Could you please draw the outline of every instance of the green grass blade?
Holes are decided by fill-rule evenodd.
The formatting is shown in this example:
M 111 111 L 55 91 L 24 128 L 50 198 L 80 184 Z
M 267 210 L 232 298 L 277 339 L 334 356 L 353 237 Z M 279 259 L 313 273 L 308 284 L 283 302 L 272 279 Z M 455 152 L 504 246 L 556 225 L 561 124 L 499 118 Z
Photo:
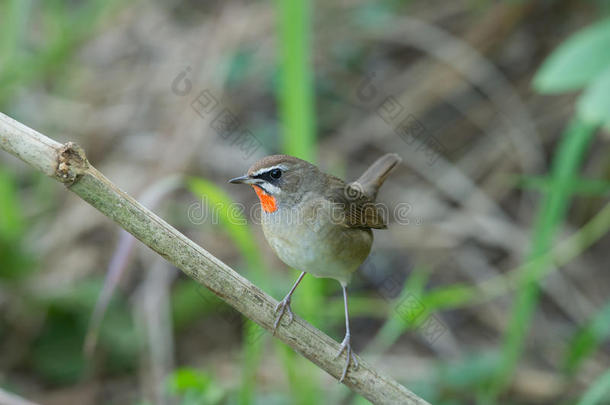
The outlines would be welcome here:
M 553 160 L 551 174 L 553 181 L 548 193 L 543 196 L 533 232 L 531 250 L 527 261 L 533 262 L 527 269 L 520 283 L 507 332 L 505 336 L 499 368 L 490 392 L 492 396 L 498 395 L 509 382 L 522 350 L 531 319 L 536 308 L 539 294 L 538 281 L 540 276 L 550 264 L 550 260 L 534 260 L 546 254 L 551 247 L 557 230 L 563 221 L 569 205 L 571 194 L 568 186 L 571 180 L 577 176 L 579 168 L 597 127 L 594 127 L 577 119 L 572 122 L 564 133 L 558 150 Z
M 31 252 L 28 251 L 28 247 L 24 240 L 26 228 L 26 221 L 21 208 L 17 182 L 13 175 L 0 166 L 0 284 L 4 280 L 15 280 L 22 279 L 30 275 L 31 271 L 36 270 L 34 256 Z
M 511 291 L 516 284 L 528 277 L 531 267 L 536 267 L 546 263 L 552 263 L 554 266 L 543 266 L 541 271 L 537 274 L 538 282 L 551 271 L 567 264 L 579 256 L 606 235 L 610 229 L 610 203 L 607 203 L 599 212 L 577 231 L 564 240 L 557 244 L 543 255 L 528 261 L 502 275 L 496 276 L 481 282 L 476 285 L 464 285 L 456 284 L 446 287 L 439 287 L 429 290 L 422 300 L 429 310 L 446 309 L 455 309 L 484 304 Z M 441 306 L 439 297 L 444 297 L 449 293 L 451 302 L 445 302 Z
M 610 63 L 608 63 L 607 69 L 587 87 L 579 98 L 577 105 L 578 115 L 593 124 L 603 125 L 607 128 L 610 127 Z
M 5 16 L 2 20 L 0 42 L 0 74 L 8 68 L 9 64 L 17 65 L 20 55 L 20 48 L 22 44 L 24 28 L 31 9 L 31 0 L 10 0 L 0 5 L 0 15 Z
M 206 205 L 211 213 L 218 216 L 219 223 L 236 245 L 238 249 L 245 259 L 249 269 L 252 272 L 256 282 L 264 282 L 262 259 L 260 255 L 258 247 L 255 242 L 256 239 L 248 225 L 246 219 L 232 200 L 224 191 L 214 184 L 205 179 L 192 177 L 188 179 L 187 183 L 189 190 L 202 199 L 202 202 Z
M 263 288 L 268 288 L 269 283 L 265 282 L 266 278 L 263 272 L 263 263 L 258 247 L 255 242 L 256 238 L 247 223 L 246 219 L 228 195 L 213 183 L 201 178 L 190 178 L 188 182 L 189 189 L 201 198 L 209 210 L 218 215 L 219 222 L 238 248 L 241 254 L 245 259 L 252 280 Z M 239 404 L 244 405 L 253 403 L 257 369 L 260 363 L 264 340 L 260 338 L 262 331 L 260 326 L 250 321 L 246 321 L 244 328 L 243 356 L 244 356 L 243 366 L 242 383 L 239 394 Z
M 24 229 L 24 220 L 21 211 L 17 193 L 17 185 L 12 175 L 0 167 L 0 239 L 7 241 L 14 241 L 19 239 L 23 233 Z
M 574 337 L 570 342 L 565 357 L 564 366 L 567 371 L 572 374 L 576 372 L 584 360 L 596 350 L 601 343 L 610 336 L 610 300 Z
M 414 320 L 404 319 L 396 310 L 396 305 L 410 295 L 421 298 L 424 294 L 424 289 L 428 279 L 428 273 L 423 269 L 415 268 L 409 276 L 398 298 L 394 300 L 389 306 L 389 310 L 386 321 L 366 350 L 375 353 L 382 353 L 389 349 L 403 333 L 414 326 Z M 422 315 L 427 316 L 427 314 Z
M 593 80 L 610 65 L 610 54 L 607 50 L 610 39 L 610 19 L 604 19 L 581 30 L 562 43 L 545 61 L 534 77 L 533 85 L 539 92 L 548 93 L 554 93 L 575 90 L 589 83 Z
M 608 399 L 610 390 L 610 371 L 608 371 L 600 376 L 595 382 L 587 391 L 577 404 L 578 405 L 594 405 L 603 403 L 607 403 Z
M 277 0 L 279 16 L 280 69 L 279 102 L 280 110 L 283 127 L 283 150 L 287 153 L 309 161 L 315 160 L 316 152 L 315 120 L 313 90 L 313 76 L 310 59 L 310 24 L 311 6 L 308 0 Z
M 292 155 L 314 162 L 316 153 L 315 114 L 312 82 L 313 76 L 310 59 L 311 3 L 306 0 L 277 0 L 278 29 L 279 57 L 280 55 L 279 73 L 280 79 L 278 91 L 278 101 L 282 125 L 282 141 L 284 153 Z M 319 389 L 313 379 L 315 375 L 311 365 L 300 358 L 296 360 L 293 351 L 282 350 L 281 354 L 286 373 L 289 377 L 294 398 L 298 398 L 300 404 L 315 404 L 320 402 Z M 299 314 L 312 323 L 319 325 L 320 321 L 318 313 L 322 307 L 322 281 L 309 276 L 304 278 L 296 293 L 293 306 Z

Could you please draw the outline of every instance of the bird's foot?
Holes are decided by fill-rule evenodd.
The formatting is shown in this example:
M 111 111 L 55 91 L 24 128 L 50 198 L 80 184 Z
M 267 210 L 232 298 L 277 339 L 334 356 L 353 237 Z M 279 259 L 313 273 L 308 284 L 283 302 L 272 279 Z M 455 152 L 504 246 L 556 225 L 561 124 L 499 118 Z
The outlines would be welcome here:
M 340 347 L 340 349 L 335 358 L 336 359 L 341 356 L 344 351 L 346 352 L 346 362 L 339 382 L 342 383 L 346 377 L 347 373 L 350 363 L 353 363 L 354 370 L 358 369 L 359 365 L 358 361 L 352 349 L 351 344 L 351 337 L 349 333 L 344 336 L 345 337 Z
M 290 324 L 293 320 L 294 316 L 292 311 L 290 305 L 291 300 L 289 296 L 283 299 L 283 300 L 279 302 L 275 309 L 276 314 L 279 310 L 279 314 L 275 321 L 273 331 L 274 335 L 279 325 L 281 320 L 287 311 L 289 317 L 288 324 Z

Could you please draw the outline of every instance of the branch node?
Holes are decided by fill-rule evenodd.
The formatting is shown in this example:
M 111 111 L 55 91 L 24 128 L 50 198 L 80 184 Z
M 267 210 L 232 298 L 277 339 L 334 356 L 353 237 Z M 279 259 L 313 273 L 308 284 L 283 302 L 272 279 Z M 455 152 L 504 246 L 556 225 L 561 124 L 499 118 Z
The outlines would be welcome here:
M 59 149 L 58 164 L 56 172 L 56 177 L 63 183 L 69 186 L 75 183 L 85 172 L 89 167 L 89 163 L 87 159 L 83 148 L 73 142 L 68 142 Z

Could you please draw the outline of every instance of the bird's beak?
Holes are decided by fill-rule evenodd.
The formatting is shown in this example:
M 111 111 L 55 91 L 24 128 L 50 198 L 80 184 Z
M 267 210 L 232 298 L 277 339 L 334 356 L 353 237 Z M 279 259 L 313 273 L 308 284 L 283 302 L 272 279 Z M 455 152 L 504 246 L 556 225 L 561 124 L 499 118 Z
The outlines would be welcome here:
M 255 184 L 259 183 L 259 179 L 256 179 L 249 176 L 248 175 L 244 175 L 244 176 L 237 177 L 229 180 L 228 182 L 230 183 L 237 184 Z

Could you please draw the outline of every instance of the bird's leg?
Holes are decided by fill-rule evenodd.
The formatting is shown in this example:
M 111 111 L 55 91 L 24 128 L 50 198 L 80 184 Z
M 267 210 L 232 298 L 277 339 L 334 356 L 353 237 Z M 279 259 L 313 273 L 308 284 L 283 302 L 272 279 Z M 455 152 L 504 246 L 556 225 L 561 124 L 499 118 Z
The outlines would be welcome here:
M 274 334 L 285 312 L 288 312 L 289 320 L 288 324 L 292 322 L 294 316 L 290 306 L 291 297 L 299 283 L 300 283 L 306 273 L 307 272 L 302 272 L 289 292 L 284 298 L 283 300 L 279 302 L 275 309 L 275 312 L 280 312 L 274 324 L 273 334 Z
M 352 361 L 354 369 L 357 369 L 359 365 L 355 354 L 352 349 L 351 344 L 351 337 L 349 323 L 348 307 L 347 292 L 346 286 L 342 284 L 343 291 L 345 312 L 346 332 L 345 337 L 341 345 L 338 353 L 335 357 L 336 360 L 345 350 L 347 359 L 339 382 L 342 383 L 346 376 L 350 363 Z

